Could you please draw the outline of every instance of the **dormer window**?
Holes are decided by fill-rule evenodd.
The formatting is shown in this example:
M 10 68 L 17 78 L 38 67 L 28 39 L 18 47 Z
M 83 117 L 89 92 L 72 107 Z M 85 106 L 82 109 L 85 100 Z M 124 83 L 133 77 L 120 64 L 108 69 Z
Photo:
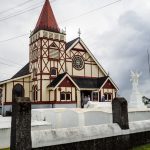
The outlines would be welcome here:
M 53 76 L 57 76 L 57 68 L 51 68 L 50 71 L 50 75 Z

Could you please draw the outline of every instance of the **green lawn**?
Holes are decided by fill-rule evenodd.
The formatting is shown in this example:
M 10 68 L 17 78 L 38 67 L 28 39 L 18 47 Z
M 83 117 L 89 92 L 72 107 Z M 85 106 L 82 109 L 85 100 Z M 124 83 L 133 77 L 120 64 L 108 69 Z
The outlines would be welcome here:
M 134 150 L 150 150 L 150 144 L 145 145 L 141 146 L 131 149 Z
M 132 150 L 150 150 L 150 144 L 146 144 L 148 145 L 145 145 L 133 148 Z M 1 150 L 10 150 L 10 148 L 5 148 L 7 149 L 0 149 Z

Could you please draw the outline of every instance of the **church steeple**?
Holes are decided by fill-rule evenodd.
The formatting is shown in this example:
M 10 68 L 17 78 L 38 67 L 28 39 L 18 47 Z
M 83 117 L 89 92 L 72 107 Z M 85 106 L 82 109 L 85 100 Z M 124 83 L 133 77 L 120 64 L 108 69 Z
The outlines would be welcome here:
M 59 33 L 60 31 L 60 29 L 59 28 L 53 12 L 53 11 L 49 2 L 49 0 L 46 0 L 42 10 L 39 18 L 35 28 L 34 31 L 34 33 L 40 30 L 46 30 Z

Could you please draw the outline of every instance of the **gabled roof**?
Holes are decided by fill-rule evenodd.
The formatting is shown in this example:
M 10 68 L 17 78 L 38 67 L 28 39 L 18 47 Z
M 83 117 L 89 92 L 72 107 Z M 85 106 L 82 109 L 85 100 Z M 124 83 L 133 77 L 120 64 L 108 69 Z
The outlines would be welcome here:
M 107 80 L 108 76 L 104 77 L 96 78 L 90 78 L 76 77 L 72 77 L 75 82 L 80 88 L 84 88 L 89 89 L 87 88 L 92 89 L 90 88 L 98 89 L 103 85 L 106 80 Z
M 15 74 L 11 79 L 17 78 L 23 76 L 30 74 L 29 69 L 29 63 L 27 63 L 24 67 Z
M 63 78 L 66 74 L 67 73 L 61 73 L 63 74 L 59 74 L 56 79 L 55 79 L 47 86 L 50 87 L 55 87 Z
M 55 79 L 46 87 L 51 88 L 52 88 L 54 91 L 67 76 L 69 79 L 77 88 L 79 91 L 79 87 L 78 86 L 70 76 L 67 72 L 60 74 L 59 74 L 56 79 Z
M 102 85 L 99 90 L 101 90 L 102 87 L 103 89 L 103 86 L 107 83 L 105 82 L 110 81 L 112 85 L 117 89 L 115 90 L 119 90 L 119 88 L 117 86 L 109 76 Z
M 49 0 L 46 0 L 42 10 L 39 18 L 35 28 L 34 31 L 34 33 L 38 31 L 39 30 L 43 30 L 41 29 L 55 32 L 60 32 L 60 30 L 56 21 L 53 11 L 49 2 Z
M 88 53 L 99 67 L 102 71 L 105 76 L 107 76 L 107 74 L 105 70 L 104 69 L 97 60 L 88 48 L 84 43 L 81 38 L 76 38 L 78 39 L 73 40 L 71 44 L 72 45 L 67 48 L 66 47 L 66 51 L 68 51 L 72 49 L 78 42 L 80 42 L 84 48 L 85 48 Z
M 66 44 L 66 50 L 72 46 L 75 42 L 76 41 L 80 38 L 75 38 L 77 39 L 72 40 L 67 43 Z

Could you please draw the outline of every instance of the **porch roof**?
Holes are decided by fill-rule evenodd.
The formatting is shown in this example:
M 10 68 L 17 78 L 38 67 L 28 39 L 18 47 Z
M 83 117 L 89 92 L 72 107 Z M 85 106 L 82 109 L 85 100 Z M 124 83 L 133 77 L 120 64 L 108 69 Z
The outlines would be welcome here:
M 75 82 L 79 87 L 80 88 L 88 88 L 93 89 L 91 88 L 98 89 L 103 85 L 106 80 L 107 80 L 108 76 L 104 76 L 106 77 L 94 78 L 90 78 L 76 77 L 72 77 Z
M 55 79 L 47 86 L 50 87 L 54 87 L 63 79 L 66 74 L 67 73 L 61 73 L 63 74 L 59 74 L 56 79 Z
M 81 88 L 92 89 L 99 89 L 105 82 L 108 78 L 108 76 L 96 78 L 90 78 L 78 77 L 70 76 L 66 73 L 65 73 L 58 75 L 57 78 L 52 81 L 48 86 L 48 87 L 52 87 L 53 88 L 57 86 L 60 82 L 62 82 L 63 79 L 67 74 L 69 77 L 75 84 L 76 85 L 80 88 L 83 89 Z

